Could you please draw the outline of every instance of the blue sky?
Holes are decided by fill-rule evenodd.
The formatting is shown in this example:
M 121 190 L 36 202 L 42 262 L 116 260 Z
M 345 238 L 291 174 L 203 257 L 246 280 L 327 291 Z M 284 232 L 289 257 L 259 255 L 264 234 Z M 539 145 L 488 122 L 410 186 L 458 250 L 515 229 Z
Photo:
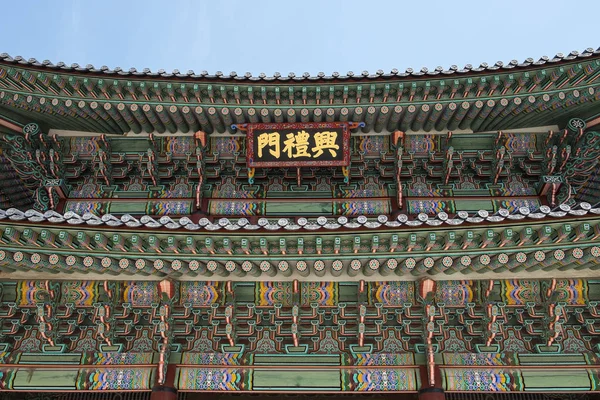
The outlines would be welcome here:
M 0 52 L 36 59 L 124 68 L 209 71 L 267 73 L 340 72 L 354 72 L 428 67 L 488 63 L 532 58 L 600 46 L 600 38 L 594 18 L 600 12 L 600 1 L 512 0 L 443 1 L 439 0 L 396 1 L 312 0 L 227 0 L 219 1 L 187 0 L 20 0 L 3 2 L 0 23 Z

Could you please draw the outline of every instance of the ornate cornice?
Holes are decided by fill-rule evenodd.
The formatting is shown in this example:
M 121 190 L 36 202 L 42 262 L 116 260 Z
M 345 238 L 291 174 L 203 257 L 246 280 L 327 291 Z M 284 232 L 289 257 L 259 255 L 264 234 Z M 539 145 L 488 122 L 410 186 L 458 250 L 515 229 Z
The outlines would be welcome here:
M 100 216 L 90 213 L 79 215 L 73 212 L 60 213 L 52 211 L 42 213 L 35 210 L 21 211 L 17 209 L 0 210 L 0 220 L 22 222 L 80 225 L 99 227 L 145 228 L 174 230 L 181 229 L 192 231 L 309 231 L 330 231 L 340 229 L 412 229 L 422 227 L 454 227 L 473 224 L 484 225 L 506 222 L 531 221 L 560 218 L 593 216 L 600 215 L 600 207 L 594 207 L 584 201 L 574 206 L 563 204 L 554 209 L 547 206 L 541 206 L 539 211 L 533 212 L 527 207 L 522 207 L 512 213 L 504 208 L 493 214 L 485 210 L 475 212 L 459 211 L 453 217 L 442 211 L 434 216 L 421 213 L 413 220 L 403 213 L 394 220 L 385 215 L 374 217 L 359 216 L 355 218 L 341 217 L 294 218 L 259 218 L 257 224 L 253 224 L 246 218 L 233 219 L 223 218 L 216 220 L 201 218 L 197 223 L 188 217 L 176 219 L 166 216 L 156 218 L 147 215 L 139 217 L 128 215 L 117 216 L 109 214 Z
M 600 211 L 585 202 L 574 208 L 564 205 L 554 211 L 545 207 L 535 214 L 523 209 L 513 214 L 488 215 L 483 211 L 473 214 L 463 212 L 453 218 L 447 218 L 443 215 L 430 218 L 423 214 L 416 220 L 384 221 L 387 216 L 378 219 L 358 218 L 346 222 L 341 218 L 330 221 L 325 217 L 314 219 L 260 219 L 258 224 L 222 219 L 214 223 L 207 220 L 194 223 L 188 217 L 177 220 L 167 217 L 156 220 L 147 216 L 141 218 L 68 214 L 9 211 L 0 212 L 3 228 L 0 260 L 5 272 L 38 270 L 42 272 L 61 271 L 98 274 L 146 276 L 150 279 L 166 276 L 238 280 L 248 276 L 258 279 L 305 277 L 326 277 L 331 280 L 374 278 L 390 275 L 410 280 L 435 275 L 441 277 L 455 273 L 481 275 L 489 272 L 514 274 L 560 270 L 595 270 L 600 262 L 600 249 L 597 241 L 600 231 L 597 215 Z

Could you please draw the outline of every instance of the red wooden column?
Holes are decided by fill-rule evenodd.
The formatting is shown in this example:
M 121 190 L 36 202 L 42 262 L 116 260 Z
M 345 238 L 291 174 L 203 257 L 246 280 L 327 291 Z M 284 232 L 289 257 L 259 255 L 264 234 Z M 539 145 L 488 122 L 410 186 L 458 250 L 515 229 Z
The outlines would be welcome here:
M 419 369 L 421 381 L 421 388 L 419 391 L 419 400 L 444 400 L 445 398 L 444 390 L 442 384 L 441 373 L 440 369 L 436 364 L 434 367 L 434 385 L 430 387 L 429 381 L 428 370 L 428 366 L 422 365 Z
M 177 400 L 177 390 L 174 386 L 175 377 L 176 373 L 176 366 L 173 364 L 168 364 L 167 369 L 164 385 L 156 385 L 152 388 L 152 392 L 150 400 Z

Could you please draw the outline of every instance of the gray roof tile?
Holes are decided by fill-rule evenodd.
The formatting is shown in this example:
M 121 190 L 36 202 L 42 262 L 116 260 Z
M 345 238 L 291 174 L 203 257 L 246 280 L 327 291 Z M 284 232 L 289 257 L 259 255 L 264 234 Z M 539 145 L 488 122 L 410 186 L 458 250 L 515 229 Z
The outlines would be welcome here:
M 20 56 L 12 57 L 6 53 L 0 53 L 0 62 L 7 63 L 15 63 L 38 68 L 59 69 L 67 71 L 86 73 L 102 73 L 110 75 L 158 77 L 169 78 L 175 77 L 211 80 L 220 79 L 226 80 L 231 79 L 241 81 L 245 80 L 286 81 L 292 80 L 297 82 L 319 80 L 375 79 L 395 76 L 404 77 L 412 77 L 435 76 L 441 74 L 447 75 L 489 71 L 492 72 L 552 64 L 587 58 L 594 56 L 600 56 L 600 49 L 586 48 L 583 52 L 572 51 L 567 55 L 560 53 L 551 58 L 543 55 L 537 62 L 532 58 L 528 58 L 521 63 L 516 60 L 512 60 L 506 64 L 500 61 L 492 65 L 483 62 L 478 68 L 468 64 L 462 68 L 453 65 L 446 69 L 439 67 L 432 70 L 425 68 L 419 70 L 407 69 L 405 73 L 400 73 L 397 69 L 393 69 L 389 74 L 381 70 L 372 74 L 367 71 L 363 71 L 359 74 L 349 71 L 345 76 L 335 72 L 330 76 L 321 72 L 314 76 L 307 73 L 300 75 L 290 73 L 286 76 L 276 72 L 272 77 L 262 73 L 257 78 L 248 73 L 240 76 L 236 73 L 224 74 L 219 70 L 213 75 L 203 70 L 199 75 L 189 70 L 185 75 L 176 69 L 169 73 L 162 69 L 157 72 L 153 72 L 147 67 L 140 72 L 134 68 L 126 70 L 119 67 L 113 69 L 103 66 L 99 69 L 89 64 L 84 67 L 75 63 L 69 66 L 62 62 L 53 65 L 48 59 L 40 63 L 34 57 L 27 60 Z

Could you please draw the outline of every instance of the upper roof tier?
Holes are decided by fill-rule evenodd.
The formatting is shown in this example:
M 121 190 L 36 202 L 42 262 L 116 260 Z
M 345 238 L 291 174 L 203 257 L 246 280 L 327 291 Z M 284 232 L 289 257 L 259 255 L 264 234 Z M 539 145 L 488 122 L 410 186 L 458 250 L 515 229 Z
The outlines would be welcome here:
M 185 73 L 177 69 L 168 72 L 163 69 L 153 72 L 148 67 L 140 71 L 133 67 L 127 70 L 120 67 L 111 69 L 107 66 L 96 67 L 90 64 L 83 66 L 76 63 L 69 65 L 61 61 L 54 65 L 50 60 L 39 61 L 34 58 L 26 59 L 20 56 L 12 57 L 6 53 L 0 53 L 0 64 L 14 64 L 57 72 L 65 72 L 92 75 L 103 75 L 129 77 L 189 79 L 208 81 L 263 81 L 270 82 L 275 81 L 284 82 L 288 81 L 297 82 L 316 81 L 375 80 L 405 78 L 412 79 L 450 77 L 462 76 L 466 74 L 512 72 L 574 62 L 590 58 L 600 57 L 600 49 L 586 48 L 583 52 L 573 51 L 566 55 L 559 53 L 552 57 L 544 56 L 536 61 L 532 58 L 528 58 L 522 62 L 515 60 L 506 63 L 499 61 L 492 65 L 483 62 L 478 68 L 468 64 L 461 68 L 455 65 L 447 69 L 439 66 L 432 70 L 424 67 L 417 71 L 409 67 L 404 73 L 394 68 L 388 73 L 378 69 L 374 74 L 364 70 L 360 74 L 349 71 L 346 76 L 334 71 L 330 76 L 320 71 L 316 76 L 306 72 L 298 76 L 292 71 L 286 76 L 276 71 L 272 76 L 262 73 L 255 77 L 250 71 L 241 75 L 233 71 L 228 74 L 218 71 L 213 74 L 207 71 L 196 72 L 190 69 Z
M 529 59 L 522 63 L 514 62 L 472 67 L 413 71 L 369 74 L 325 75 L 280 76 L 223 74 L 166 72 L 161 70 L 157 72 L 87 67 L 26 60 L 20 57 L 0 56 L 0 118 L 20 124 L 36 121 L 45 128 L 119 134 L 124 133 L 185 133 L 202 130 L 208 133 L 234 132 L 232 125 L 246 123 L 345 121 L 364 122 L 363 132 L 402 131 L 444 131 L 469 130 L 477 132 L 555 125 L 563 126 L 572 117 L 587 119 L 597 116 L 600 97 L 597 80 L 600 75 L 600 50 L 588 49 L 581 53 L 573 52 L 566 56 L 544 57 L 537 61 Z

